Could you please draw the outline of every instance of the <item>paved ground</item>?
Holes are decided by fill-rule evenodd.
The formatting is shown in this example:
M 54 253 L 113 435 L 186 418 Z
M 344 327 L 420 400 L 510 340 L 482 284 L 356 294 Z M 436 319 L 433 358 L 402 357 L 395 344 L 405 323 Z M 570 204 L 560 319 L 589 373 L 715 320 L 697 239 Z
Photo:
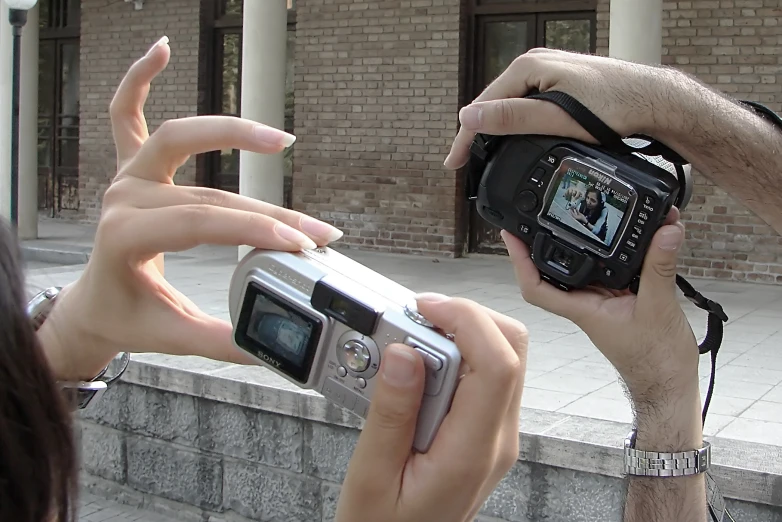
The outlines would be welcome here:
M 77 522 L 176 522 L 174 519 L 168 518 L 161 515 L 104 499 L 90 494 L 82 493 L 81 497 L 79 515 Z
M 524 322 L 532 334 L 523 407 L 623 422 L 631 422 L 631 412 L 612 367 L 573 323 L 526 304 L 521 297 L 506 257 L 477 256 L 458 260 L 445 260 L 347 251 L 348 255 L 389 277 L 418 291 L 433 291 L 470 298 Z M 782 446 L 782 287 L 694 279 L 692 283 L 710 298 L 722 304 L 730 318 L 718 363 L 716 390 L 705 430 L 707 435 Z M 203 248 L 167 257 L 166 275 L 174 285 L 208 313 L 227 320 L 227 286 L 238 256 L 235 248 Z M 70 282 L 78 277 L 83 267 L 30 264 L 27 283 L 37 288 Z M 34 242 L 36 247 L 43 248 L 48 244 L 72 242 L 82 248 L 90 248 L 92 229 L 83 227 L 58 225 L 51 237 Z M 705 333 L 706 315 L 682 298 L 682 304 L 699 339 Z M 705 395 L 709 372 L 709 359 L 701 357 L 701 391 Z

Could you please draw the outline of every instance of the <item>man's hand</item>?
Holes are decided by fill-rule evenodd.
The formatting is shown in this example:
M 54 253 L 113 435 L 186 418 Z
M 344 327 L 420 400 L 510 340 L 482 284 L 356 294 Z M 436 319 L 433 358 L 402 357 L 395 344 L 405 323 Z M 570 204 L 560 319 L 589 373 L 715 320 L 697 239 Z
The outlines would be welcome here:
M 695 170 L 707 176 L 731 196 L 739 200 L 782 235 L 782 191 L 771 189 L 782 181 L 782 130 L 744 106 L 677 69 L 637 64 L 609 58 L 545 49 L 533 49 L 515 60 L 473 103 L 463 108 L 460 113 L 461 128 L 445 161 L 446 168 L 461 168 L 469 158 L 469 147 L 476 132 L 498 135 L 517 134 L 539 134 L 569 137 L 592 143 L 596 140 L 555 104 L 541 100 L 523 99 L 533 88 L 543 92 L 557 90 L 573 96 L 622 137 L 638 133 L 652 137 L 674 150 L 690 162 Z
M 619 372 L 628 390 L 635 414 L 638 431 L 636 448 L 640 450 L 674 452 L 694 450 L 702 447 L 701 405 L 698 381 L 698 365 L 699 353 L 696 339 L 676 298 L 675 278 L 678 252 L 683 241 L 684 227 L 678 220 L 678 210 L 674 207 L 666 224 L 655 235 L 645 259 L 637 296 L 627 291 L 619 292 L 593 288 L 578 291 L 564 292 L 543 281 L 531 258 L 528 246 L 503 230 L 503 235 L 525 300 L 570 320 L 579 326 Z M 702 476 L 676 478 L 632 478 L 628 492 L 625 522 L 704 522 L 706 514 L 705 487 Z
M 470 145 L 476 132 L 498 135 L 517 134 L 538 134 L 568 137 L 596 144 L 596 140 L 559 107 L 547 101 L 522 98 L 535 89 L 542 91 L 561 91 L 573 96 L 623 137 L 636 133 L 649 133 L 669 126 L 671 114 L 661 108 L 667 107 L 669 92 L 680 73 L 672 70 L 641 65 L 598 56 L 584 55 L 549 49 L 539 48 L 520 56 L 470 104 L 459 112 L 461 127 L 444 164 L 449 168 L 459 168 L 467 162 Z

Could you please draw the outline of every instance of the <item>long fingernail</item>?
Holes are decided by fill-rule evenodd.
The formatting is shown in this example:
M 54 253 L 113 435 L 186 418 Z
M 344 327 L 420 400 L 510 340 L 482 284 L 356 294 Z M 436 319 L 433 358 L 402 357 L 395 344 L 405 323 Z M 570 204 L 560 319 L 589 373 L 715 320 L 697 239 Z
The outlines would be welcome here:
M 673 226 L 662 232 L 659 247 L 661 250 L 672 251 L 680 247 L 683 241 L 683 232 L 679 227 Z
M 469 130 L 475 130 L 480 127 L 482 118 L 482 108 L 473 106 L 467 106 L 462 108 L 459 115 L 462 126 Z
M 147 56 L 153 53 L 158 47 L 169 43 L 169 38 L 166 36 L 164 36 L 159 40 L 148 50 L 147 55 Z
M 291 147 L 296 140 L 296 137 L 292 135 L 265 125 L 258 125 L 254 127 L 253 132 L 255 139 L 263 144 L 277 146 L 281 145 L 286 148 Z
M 416 301 L 423 301 L 431 303 L 437 303 L 446 301 L 450 299 L 448 296 L 442 294 L 436 293 L 421 293 L 416 296 Z
M 305 249 L 315 249 L 317 246 L 308 236 L 293 228 L 283 224 L 277 224 L 275 227 L 275 231 L 281 238 L 299 245 Z
M 322 221 L 308 217 L 304 217 L 301 222 L 301 227 L 304 232 L 309 235 L 324 239 L 328 242 L 332 242 L 338 240 L 343 236 L 343 232 L 336 228 Z
M 400 387 L 408 387 L 415 383 L 415 367 L 416 363 L 415 359 L 416 355 L 395 346 L 389 346 L 385 351 L 383 355 L 383 376 L 386 381 L 393 386 Z

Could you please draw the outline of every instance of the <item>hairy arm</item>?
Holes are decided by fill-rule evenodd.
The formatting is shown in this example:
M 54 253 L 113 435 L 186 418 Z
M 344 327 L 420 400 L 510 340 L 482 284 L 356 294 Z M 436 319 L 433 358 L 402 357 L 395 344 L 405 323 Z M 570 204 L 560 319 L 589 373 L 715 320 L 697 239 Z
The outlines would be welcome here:
M 782 130 L 748 106 L 741 105 L 689 76 L 677 71 L 667 71 L 673 75 L 671 86 L 657 101 L 654 129 L 649 129 L 649 133 L 668 145 L 691 162 L 694 168 L 708 177 L 730 195 L 743 203 L 777 232 L 782 234 L 782 190 L 777 189 L 782 181 Z
M 633 398 L 637 429 L 636 449 L 660 452 L 679 452 L 700 449 L 703 443 L 699 393 L 696 379 L 690 390 L 668 389 Z M 629 477 L 624 516 L 624 522 L 705 522 L 708 513 L 704 475 L 683 477 Z

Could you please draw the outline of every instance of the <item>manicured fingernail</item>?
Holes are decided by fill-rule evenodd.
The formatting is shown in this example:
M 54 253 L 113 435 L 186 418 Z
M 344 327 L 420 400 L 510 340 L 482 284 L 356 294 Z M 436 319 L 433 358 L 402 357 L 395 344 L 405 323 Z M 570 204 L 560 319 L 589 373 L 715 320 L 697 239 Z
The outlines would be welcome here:
M 164 36 L 154 44 L 149 50 L 147 54 L 148 55 L 155 51 L 158 47 L 166 44 L 169 43 L 169 38 L 166 36 Z
M 292 135 L 265 125 L 256 125 L 253 130 L 253 134 L 256 140 L 264 144 L 277 146 L 281 145 L 286 148 L 291 146 L 296 141 L 296 137 Z
M 460 121 L 463 127 L 470 130 L 474 130 L 480 128 L 482 117 L 482 108 L 471 106 L 466 106 L 460 110 Z
M 315 249 L 317 246 L 308 236 L 293 228 L 283 224 L 277 224 L 275 227 L 275 231 L 281 238 L 299 245 L 305 249 Z
M 673 226 L 662 232 L 659 244 L 659 248 L 662 250 L 669 251 L 675 250 L 680 247 L 683 241 L 683 232 L 679 227 Z
M 385 351 L 383 355 L 383 378 L 390 384 L 397 387 L 408 387 L 415 383 L 415 355 L 394 346 L 389 346 Z
M 339 239 L 343 236 L 343 232 L 336 228 L 326 223 L 319 220 L 307 217 L 304 217 L 301 222 L 301 227 L 304 232 L 309 235 L 324 239 L 330 243 Z
M 433 303 L 443 302 L 450 299 L 448 296 L 442 294 L 436 293 L 421 293 L 416 296 L 416 301 L 423 301 Z

